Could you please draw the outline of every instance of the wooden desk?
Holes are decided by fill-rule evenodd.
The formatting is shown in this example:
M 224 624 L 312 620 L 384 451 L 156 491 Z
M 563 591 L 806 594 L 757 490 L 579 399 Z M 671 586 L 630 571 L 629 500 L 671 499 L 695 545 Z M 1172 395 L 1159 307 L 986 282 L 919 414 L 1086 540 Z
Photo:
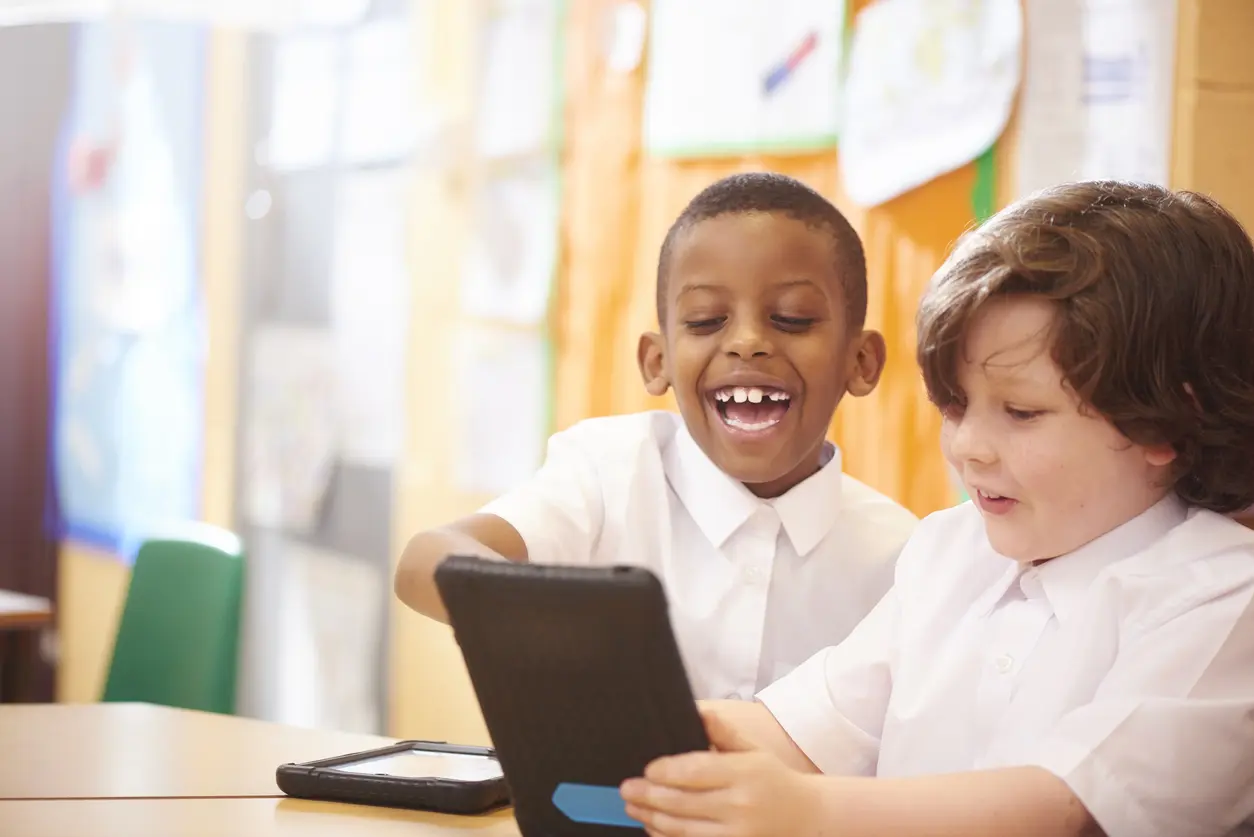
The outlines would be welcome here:
M 0 706 L 0 799 L 84 799 L 174 797 L 272 797 L 281 795 L 273 777 L 280 763 L 312 760 L 392 744 L 392 738 L 296 728 L 247 719 L 147 705 L 145 704 L 24 704 Z
M 70 834 L 85 837 L 221 837 L 225 835 L 317 837 L 515 837 L 520 833 L 507 811 L 476 817 L 454 817 L 398 810 L 287 799 L 252 799 L 172 799 L 152 800 L 0 801 L 0 828 L 7 837 L 65 837 Z
M 0 589 L 0 704 L 34 700 L 33 684 L 42 629 L 51 625 L 53 618 L 53 610 L 50 602 L 43 598 Z
M 10 629 L 15 628 L 28 629 L 45 627 L 51 624 L 53 612 L 51 604 L 47 599 L 0 589 L 0 629 Z

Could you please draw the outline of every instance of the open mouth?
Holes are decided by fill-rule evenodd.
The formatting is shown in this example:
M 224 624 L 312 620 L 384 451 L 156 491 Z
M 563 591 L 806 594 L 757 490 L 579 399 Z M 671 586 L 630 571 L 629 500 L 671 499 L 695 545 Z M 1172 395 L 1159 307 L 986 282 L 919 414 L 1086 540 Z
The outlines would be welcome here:
M 781 422 L 791 406 L 791 394 L 779 389 L 770 387 L 745 387 L 735 386 L 716 389 L 710 394 L 715 407 L 725 425 L 740 432 L 757 433 L 769 430 Z
M 1014 498 L 990 492 L 977 488 L 974 492 L 974 497 L 980 508 L 986 512 L 999 515 L 1007 513 L 1015 507 L 1018 501 Z

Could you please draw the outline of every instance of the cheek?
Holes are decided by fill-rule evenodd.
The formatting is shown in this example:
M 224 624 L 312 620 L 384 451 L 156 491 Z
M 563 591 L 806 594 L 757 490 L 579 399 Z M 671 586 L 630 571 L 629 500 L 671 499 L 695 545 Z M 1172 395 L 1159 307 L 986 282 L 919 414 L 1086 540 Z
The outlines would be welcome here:
M 1077 498 L 1084 483 L 1083 475 L 1078 470 L 1084 468 L 1084 463 L 1074 459 L 1065 452 L 1034 445 L 1031 449 L 1023 452 L 1016 469 L 1016 478 L 1033 492 L 1050 498 L 1053 502 L 1068 506 L 1078 506 Z
M 1068 514 L 1088 514 L 1103 503 L 1104 498 L 1117 494 L 1123 470 L 1108 446 L 1083 444 L 1084 437 L 1076 434 L 1050 434 L 1048 438 L 1033 439 L 1021 449 L 1014 476 L 1025 488 L 1060 512 Z
M 848 362 L 845 355 L 834 352 L 826 346 L 804 351 L 793 351 L 788 353 L 787 360 L 800 375 L 804 381 L 808 398 L 816 400 L 823 398 L 835 399 L 843 395 L 848 369 Z
M 942 425 L 940 433 L 940 444 L 944 458 L 955 467 L 959 466 L 952 453 L 952 439 L 954 431 L 953 423 L 947 419 L 942 419 Z
M 690 387 L 695 385 L 707 363 L 707 354 L 700 345 L 694 345 L 692 340 L 678 341 L 671 347 L 665 359 L 665 367 L 673 386 L 682 387 L 686 386 Z
M 1000 461 L 1012 483 L 1041 501 L 1056 502 L 1069 492 L 1074 464 L 1071 450 L 1065 443 L 1065 435 L 1049 425 L 1029 428 L 1021 428 L 1004 436 L 999 447 Z

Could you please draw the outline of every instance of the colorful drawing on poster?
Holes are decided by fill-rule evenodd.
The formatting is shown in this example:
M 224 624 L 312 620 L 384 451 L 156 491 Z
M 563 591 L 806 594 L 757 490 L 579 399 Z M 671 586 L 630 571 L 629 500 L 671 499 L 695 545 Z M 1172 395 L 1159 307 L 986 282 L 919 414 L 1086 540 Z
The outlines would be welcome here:
M 62 133 L 53 180 L 52 437 L 57 536 L 83 542 L 129 559 L 147 531 L 198 518 L 203 429 L 203 370 L 205 349 L 199 283 L 199 214 L 205 29 L 191 24 L 90 24 L 79 26 L 72 102 Z

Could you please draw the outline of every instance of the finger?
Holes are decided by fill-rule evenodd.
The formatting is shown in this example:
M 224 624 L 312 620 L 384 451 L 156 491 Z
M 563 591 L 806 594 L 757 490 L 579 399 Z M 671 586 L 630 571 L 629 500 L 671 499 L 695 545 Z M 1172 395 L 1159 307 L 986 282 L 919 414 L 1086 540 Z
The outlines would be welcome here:
M 634 779 L 626 781 L 620 788 L 620 793 L 624 801 L 638 807 L 682 818 L 718 820 L 727 808 L 726 790 L 698 791 L 684 790 L 658 784 L 645 779 Z
M 645 778 L 655 783 L 687 790 L 713 790 L 727 786 L 734 774 L 727 762 L 733 757 L 729 754 L 709 751 L 702 751 L 657 759 L 646 767 Z
M 726 752 L 741 752 L 756 749 L 753 745 L 735 726 L 725 713 L 711 707 L 702 708 L 701 714 L 709 741 L 714 749 Z
M 657 759 L 646 767 L 645 778 L 655 783 L 687 790 L 714 790 L 729 786 L 759 757 L 761 753 L 732 753 L 704 751 Z
M 725 826 L 717 822 L 699 819 L 688 819 L 657 811 L 628 804 L 625 809 L 628 816 L 642 823 L 647 834 L 657 837 L 723 837 L 728 833 Z

